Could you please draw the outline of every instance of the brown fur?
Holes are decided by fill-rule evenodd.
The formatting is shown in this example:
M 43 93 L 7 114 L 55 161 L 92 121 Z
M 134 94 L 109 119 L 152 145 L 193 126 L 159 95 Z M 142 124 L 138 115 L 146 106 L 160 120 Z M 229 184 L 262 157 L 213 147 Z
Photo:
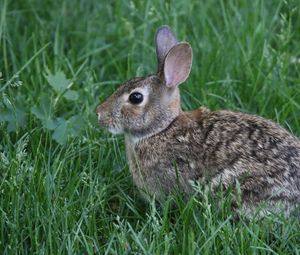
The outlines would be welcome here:
M 300 144 L 299 140 L 277 125 L 265 119 L 243 113 L 237 113 L 225 111 L 210 112 L 201 108 L 193 112 L 183 113 L 176 118 L 167 129 L 134 145 L 126 145 L 133 147 L 128 152 L 132 175 L 140 189 L 145 189 L 151 194 L 161 195 L 159 191 L 170 192 L 178 183 L 175 167 L 177 167 L 181 179 L 180 186 L 181 190 L 189 191 L 188 180 L 197 180 L 210 182 L 212 188 L 216 188 L 221 183 L 227 188 L 237 180 L 241 183 L 242 196 L 244 203 L 256 204 L 261 201 L 267 201 L 272 204 L 280 200 L 292 205 L 300 202 Z M 144 172 L 143 169 L 150 169 Z
M 212 112 L 205 108 L 201 108 L 190 112 L 183 112 L 180 107 L 180 97 L 177 85 L 178 81 L 183 82 L 188 75 L 191 61 L 191 49 L 187 43 L 174 45 L 175 39 L 167 26 L 158 31 L 157 48 L 158 52 L 159 70 L 158 75 L 152 75 L 142 78 L 136 78 L 126 82 L 105 102 L 97 108 L 100 125 L 118 133 L 125 133 L 127 155 L 132 176 L 135 183 L 144 194 L 155 195 L 159 200 L 176 189 L 189 193 L 193 190 L 189 181 L 197 181 L 208 184 L 214 192 L 219 185 L 227 188 L 238 182 L 241 188 L 243 205 L 246 210 L 252 210 L 261 202 L 267 203 L 268 207 L 275 210 L 279 204 L 283 204 L 286 212 L 300 204 L 300 140 L 272 121 L 250 114 L 226 111 L 218 111 Z M 144 95 L 144 103 L 137 105 L 131 104 L 128 100 L 129 95 L 137 90 Z M 165 70 L 162 53 L 169 55 L 168 61 L 175 59 Z M 164 79 L 164 73 L 171 70 L 168 85 Z

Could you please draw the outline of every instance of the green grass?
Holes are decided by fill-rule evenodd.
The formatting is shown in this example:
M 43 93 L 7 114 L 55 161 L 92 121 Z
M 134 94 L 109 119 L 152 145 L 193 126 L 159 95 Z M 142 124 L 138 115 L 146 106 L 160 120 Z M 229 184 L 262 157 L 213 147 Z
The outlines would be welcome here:
M 282 1 L 278 0 L 262 1 L 255 0 L 167 1 L 134 1 L 64 0 L 58 1 L 42 0 L 1 0 L 0 5 L 0 231 L 0 253 L 5 254 L 300 254 L 300 224 L 292 217 L 285 218 L 281 215 L 271 215 L 263 219 L 236 219 L 230 210 L 230 195 L 220 195 L 219 199 L 214 198 L 202 187 L 195 188 L 196 193 L 189 201 L 185 201 L 179 196 L 174 195 L 161 205 L 143 202 L 131 179 L 126 161 L 122 137 L 114 137 L 98 128 L 95 112 L 96 105 L 110 95 L 121 82 L 138 74 L 148 74 L 156 70 L 154 41 L 153 37 L 158 27 L 164 24 L 170 25 L 180 40 L 189 41 L 193 48 L 194 60 L 192 72 L 187 82 L 181 86 L 183 109 L 194 109 L 201 105 L 214 109 L 229 109 L 254 113 L 276 121 L 298 136 L 300 131 L 300 4 L 298 0 Z

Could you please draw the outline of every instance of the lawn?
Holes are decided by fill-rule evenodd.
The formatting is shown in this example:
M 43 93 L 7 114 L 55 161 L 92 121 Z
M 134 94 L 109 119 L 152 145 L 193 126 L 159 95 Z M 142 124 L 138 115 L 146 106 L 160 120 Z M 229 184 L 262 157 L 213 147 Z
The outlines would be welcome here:
M 156 72 L 154 34 L 159 26 L 167 24 L 174 30 L 180 40 L 188 41 L 192 45 L 194 55 L 192 72 L 189 78 L 181 87 L 183 109 L 190 110 L 203 105 L 213 110 L 224 109 L 247 112 L 260 115 L 279 123 L 296 135 L 300 136 L 300 3 L 296 0 L 283 1 L 279 0 L 213 0 L 143 1 L 59 0 L 0 0 L 0 254 L 300 254 L 300 225 L 295 218 L 281 215 L 269 215 L 262 219 L 237 217 L 230 211 L 230 194 L 220 193 L 218 198 L 212 197 L 206 188 L 201 186 L 195 187 L 195 194 L 187 201 L 175 194 L 162 204 L 143 201 L 132 181 L 125 156 L 123 136 L 113 136 L 98 127 L 95 107 L 106 98 L 124 81 L 133 77 Z

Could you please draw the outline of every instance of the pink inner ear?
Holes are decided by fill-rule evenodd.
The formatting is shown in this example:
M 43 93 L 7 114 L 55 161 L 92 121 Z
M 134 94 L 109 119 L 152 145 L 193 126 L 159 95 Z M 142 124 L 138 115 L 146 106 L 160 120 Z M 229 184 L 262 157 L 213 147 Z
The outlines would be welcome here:
M 192 63 L 192 50 L 189 44 L 187 43 L 180 43 L 175 46 L 170 50 L 165 59 L 164 66 L 164 74 L 166 85 L 169 87 L 173 87 L 178 85 L 184 82 L 187 78 L 190 72 Z

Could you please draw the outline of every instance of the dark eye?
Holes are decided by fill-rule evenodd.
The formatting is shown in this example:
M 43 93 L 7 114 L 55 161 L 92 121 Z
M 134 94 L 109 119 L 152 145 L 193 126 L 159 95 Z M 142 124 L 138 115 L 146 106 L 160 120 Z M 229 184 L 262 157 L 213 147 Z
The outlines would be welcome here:
M 130 94 L 129 99 L 130 103 L 134 104 L 135 105 L 140 104 L 143 100 L 143 95 L 141 93 L 137 92 L 132 92 L 134 93 Z

